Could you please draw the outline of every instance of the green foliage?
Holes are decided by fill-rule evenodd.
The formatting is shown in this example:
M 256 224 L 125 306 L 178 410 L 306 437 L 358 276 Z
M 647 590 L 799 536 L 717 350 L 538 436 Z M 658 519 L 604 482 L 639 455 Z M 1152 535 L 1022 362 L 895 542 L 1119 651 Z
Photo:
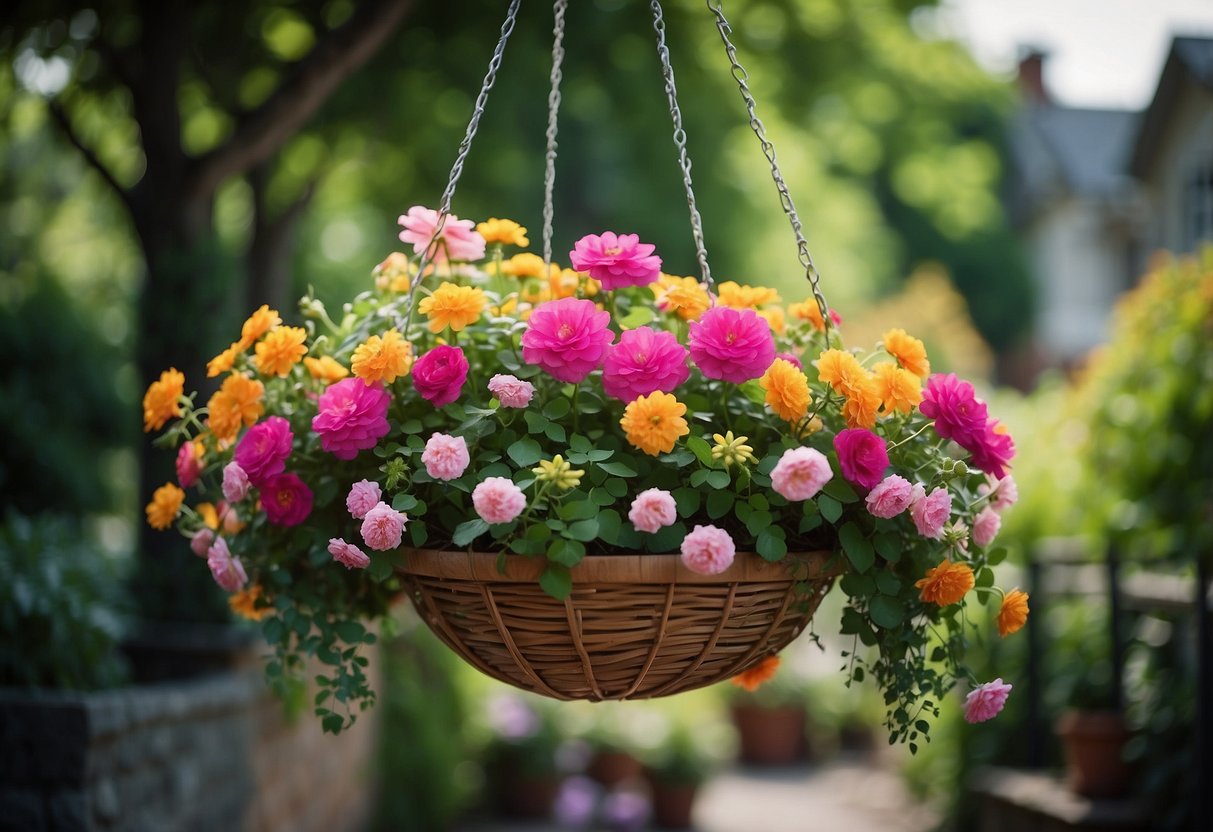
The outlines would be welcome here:
M 663 742 L 647 756 L 646 767 L 652 779 L 658 782 L 676 785 L 697 785 L 706 780 L 714 767 L 714 760 L 704 747 L 704 741 L 685 725 L 676 722 Z

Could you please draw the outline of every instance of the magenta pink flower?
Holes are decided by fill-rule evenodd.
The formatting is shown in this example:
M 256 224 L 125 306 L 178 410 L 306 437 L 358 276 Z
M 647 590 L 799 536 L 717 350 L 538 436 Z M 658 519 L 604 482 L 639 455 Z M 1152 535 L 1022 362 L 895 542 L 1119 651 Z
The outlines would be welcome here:
M 912 519 L 919 534 L 929 539 L 940 539 L 950 515 L 952 498 L 946 488 L 938 487 L 929 494 L 924 496 L 926 490 L 920 485 L 914 485 L 910 509 Z
M 453 402 L 458 398 L 469 371 L 469 364 L 461 348 L 448 345 L 439 345 L 418 358 L 412 369 L 413 384 L 418 393 L 435 407 L 442 407 Z
M 265 481 L 283 471 L 291 450 L 293 437 L 288 420 L 279 416 L 271 416 L 249 428 L 237 445 L 233 455 L 234 460 L 244 471 L 250 483 L 260 488 Z
M 216 539 L 216 534 L 214 530 L 208 527 L 203 527 L 193 534 L 189 545 L 193 553 L 201 557 L 207 557 L 209 549 Z
M 839 458 L 839 463 L 843 476 L 849 481 L 865 489 L 871 489 L 883 479 L 885 470 L 889 467 L 889 460 L 885 441 L 871 431 L 861 428 L 843 430 L 836 435 L 833 443 Z
M 1000 479 L 987 474 L 987 481 L 979 486 L 978 490 L 981 495 L 989 497 L 989 507 L 1000 513 L 1013 505 L 1018 501 L 1018 491 L 1016 482 L 1010 473 Z
M 220 587 L 229 592 L 236 592 L 243 588 L 247 582 L 247 575 L 239 558 L 232 555 L 226 541 L 221 537 L 217 537 L 212 544 L 207 553 L 207 564 L 215 581 Z
M 587 272 L 607 290 L 630 286 L 644 286 L 652 283 L 660 277 L 661 258 L 653 254 L 655 245 L 640 242 L 637 234 L 618 235 L 608 230 L 601 235 L 587 235 L 576 242 L 573 250 L 569 254 L 570 262 L 576 271 Z
M 490 380 L 487 386 L 491 394 L 498 399 L 502 407 L 517 408 L 526 408 L 534 395 L 534 386 L 529 382 L 521 380 L 511 374 L 496 374 Z
M 689 347 L 692 359 L 706 377 L 738 383 L 761 377 L 775 360 L 775 344 L 769 325 L 751 309 L 740 310 L 717 305 L 703 313 L 699 320 L 690 322 Z
M 327 549 L 336 561 L 351 569 L 363 569 L 370 565 L 370 558 L 356 546 L 348 543 L 340 538 L 331 538 Z
M 523 360 L 538 367 L 558 380 L 567 383 L 578 383 L 601 364 L 612 334 L 608 328 L 610 317 L 608 312 L 598 310 L 593 302 L 585 299 L 565 298 L 543 303 L 536 307 L 528 321 L 527 328 L 521 338 Z
M 433 255 L 433 260 L 438 263 L 447 260 L 474 261 L 484 258 L 486 244 L 484 239 L 475 229 L 475 224 L 469 220 L 459 220 L 454 214 L 449 214 L 438 236 L 441 241 Z M 398 218 L 398 223 L 406 229 L 398 234 L 402 242 L 411 243 L 416 254 L 422 254 L 434 238 L 440 215 L 437 211 L 420 206 L 414 206 Z
M 476 486 L 472 494 L 473 505 L 479 517 L 487 523 L 492 524 L 506 523 L 516 519 L 526 506 L 526 497 L 516 484 L 504 477 L 488 477 Z
M 974 518 L 972 530 L 972 538 L 975 544 L 984 548 L 989 546 L 998 534 L 1001 524 L 1001 518 L 997 511 L 990 507 L 986 507 Z
M 776 355 L 776 360 L 781 359 L 786 360 L 798 369 L 803 371 L 803 363 L 796 355 L 790 352 L 781 352 Z
M 867 495 L 866 504 L 869 513 L 876 517 L 887 519 L 901 514 L 911 503 L 913 492 L 913 487 L 909 481 L 898 475 L 890 475 L 877 484 Z
M 656 391 L 671 392 L 688 379 L 690 370 L 686 362 L 688 352 L 678 341 L 674 334 L 666 331 L 656 331 L 646 326 L 623 332 L 618 342 L 607 347 L 603 368 L 603 387 L 606 394 L 625 403 Z
M 785 451 L 771 473 L 772 486 L 778 494 L 789 500 L 798 501 L 812 499 L 832 477 L 833 473 L 828 460 L 819 450 L 805 447 L 798 447 Z
M 247 495 L 250 485 L 247 475 L 238 463 L 233 461 L 228 463 L 223 470 L 222 491 L 226 500 L 233 503 L 243 500 Z
M 969 382 L 961 380 L 954 374 L 934 374 L 928 379 L 920 409 L 923 414 L 934 420 L 936 433 L 941 437 L 955 441 L 966 449 L 976 445 L 986 430 L 988 412 L 985 403 L 976 397 L 973 386 Z
M 970 725 L 990 720 L 1002 712 L 1013 685 L 1003 683 L 1002 678 L 997 678 L 993 681 L 976 686 L 966 697 L 964 708 L 964 718 Z
M 276 475 L 265 482 L 260 489 L 261 504 L 269 522 L 274 525 L 288 527 L 300 524 L 309 516 L 313 506 L 313 494 L 306 484 L 295 474 L 290 472 Z
M 421 458 L 428 474 L 435 479 L 446 481 L 458 478 L 464 473 L 470 462 L 469 452 L 465 439 L 435 432 L 427 442 Z
M 364 515 L 360 531 L 365 545 L 380 552 L 400 547 L 403 529 L 408 518 L 406 514 L 398 511 L 383 502 L 379 502 Z
M 712 575 L 725 571 L 733 562 L 735 555 L 735 544 L 729 533 L 713 525 L 696 525 L 692 531 L 685 536 L 681 546 L 681 561 L 688 569 L 699 574 Z
M 386 415 L 391 398 L 379 382 L 368 386 L 362 379 L 351 377 L 328 386 L 318 399 L 319 412 L 312 422 L 312 428 L 320 436 L 323 449 L 342 460 L 353 460 L 359 451 L 374 447 L 378 441 L 389 432 L 390 428 Z
M 181 446 L 177 454 L 175 466 L 179 483 L 182 488 L 188 488 L 196 483 L 202 471 L 202 463 L 196 450 L 194 442 L 186 441 Z
M 373 508 L 382 500 L 382 492 L 378 483 L 363 479 L 353 484 L 347 494 L 346 503 L 347 509 L 353 518 L 361 520 Z
M 1003 477 L 1006 472 L 1005 467 L 1015 455 L 1015 447 L 1010 435 L 998 430 L 1000 424 L 991 418 L 986 430 L 980 437 L 976 445 L 966 448 L 971 452 L 970 462 L 979 469 L 995 477 Z
M 677 519 L 676 503 L 669 491 L 651 487 L 639 493 L 633 501 L 629 511 L 628 517 L 638 531 L 656 533 L 660 528 L 672 525 Z

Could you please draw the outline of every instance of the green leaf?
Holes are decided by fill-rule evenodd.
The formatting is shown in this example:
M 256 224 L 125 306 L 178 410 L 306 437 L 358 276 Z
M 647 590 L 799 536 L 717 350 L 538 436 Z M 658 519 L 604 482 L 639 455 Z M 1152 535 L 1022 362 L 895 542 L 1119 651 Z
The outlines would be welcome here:
M 701 501 L 701 497 L 700 493 L 692 488 L 678 488 L 671 493 L 674 498 L 678 509 L 679 516 L 684 517 L 689 517 L 693 515 L 698 511 Z
M 532 439 L 526 438 L 517 441 L 506 449 L 506 453 L 515 463 L 519 468 L 529 468 L 539 462 L 543 455 L 540 445 Z
M 563 538 L 555 538 L 547 549 L 547 557 L 549 561 L 569 567 L 574 566 L 581 561 L 585 554 L 585 546 L 580 542 Z
M 976 577 L 975 586 L 979 588 L 987 588 L 994 585 L 995 578 L 993 570 L 987 567 L 979 570 Z
M 614 502 L 615 498 L 609 493 L 605 487 L 595 487 L 591 489 L 589 496 L 590 501 L 599 506 L 605 506 L 610 505 Z
M 616 498 L 623 498 L 628 492 L 628 485 L 624 480 L 616 478 L 606 479 L 603 486 L 610 495 Z
M 723 470 L 714 470 L 707 472 L 706 483 L 714 489 L 722 489 L 727 487 L 730 483 L 730 476 L 728 472 Z
M 782 559 L 787 554 L 787 546 L 785 540 L 785 534 L 782 528 L 777 526 L 773 526 L 763 529 L 758 535 L 756 541 L 756 547 L 758 554 L 768 561 L 776 561 Z
M 758 535 L 765 529 L 769 528 L 773 521 L 773 517 L 771 513 L 766 511 L 753 511 L 748 517 L 745 522 L 746 527 L 750 534 L 754 535 Z
M 454 545 L 462 547 L 468 545 L 480 535 L 489 530 L 489 525 L 483 520 L 479 518 L 465 521 L 457 525 L 452 536 L 452 541 Z
M 715 462 L 712 457 L 711 452 L 711 447 L 707 441 L 698 436 L 689 436 L 686 441 L 686 446 L 702 464 L 709 467 L 713 466 Z
M 548 402 L 542 409 L 542 415 L 549 419 L 554 420 L 562 418 L 570 412 L 570 403 L 568 399 L 563 397 L 558 397 Z
M 799 522 L 797 531 L 801 534 L 805 534 L 814 530 L 820 527 L 822 523 L 822 518 L 820 514 L 814 513 L 814 515 L 802 517 Z
M 411 511 L 417 506 L 418 500 L 411 494 L 402 493 L 396 495 L 392 502 L 392 508 L 398 511 Z
M 608 544 L 616 544 L 622 523 L 620 514 L 612 509 L 607 509 L 599 513 L 597 519 L 599 526 L 598 537 Z
M 330 712 L 322 718 L 322 730 L 328 733 L 339 734 L 343 728 L 344 722 L 342 715 Z
M 381 582 L 387 579 L 392 574 L 393 568 L 391 561 L 384 553 L 376 552 L 371 552 L 371 561 L 367 569 L 368 573 L 372 579 L 377 582 Z
M 579 520 L 570 525 L 567 530 L 567 534 L 575 540 L 586 542 L 592 541 L 597 538 L 599 531 L 599 526 L 597 518 L 591 518 L 587 519 Z
M 661 553 L 676 552 L 687 533 L 686 527 L 681 521 L 671 526 L 663 528 L 651 535 L 646 533 L 641 535 L 645 542 L 646 550 L 655 553 Z
M 898 595 L 901 589 L 901 581 L 894 573 L 885 571 L 878 571 L 875 576 L 876 587 L 883 593 L 887 595 L 894 596 Z
M 825 493 L 842 503 L 846 504 L 858 501 L 859 497 L 850 484 L 844 480 L 839 478 L 834 478 L 823 489 Z
M 897 598 L 882 594 L 878 594 L 871 599 L 869 605 L 869 613 L 873 623 L 884 629 L 891 629 L 900 626 L 904 619 L 905 611 L 902 602 Z
M 529 409 L 524 412 L 524 417 L 528 427 L 528 432 L 534 434 L 543 433 L 547 428 L 549 424 L 549 420 L 540 413 Z
M 338 491 L 338 484 L 334 478 L 325 476 L 321 479 L 314 493 L 314 504 L 321 507 L 326 506 L 331 503 L 336 496 Z
M 876 584 L 873 576 L 848 571 L 840 580 L 839 585 L 849 597 L 858 598 L 868 598 L 876 593 Z
M 1008 557 L 1008 550 L 1003 547 L 999 547 L 990 551 L 987 555 L 987 561 L 991 566 L 995 566 L 1003 562 Z
M 546 428 L 544 432 L 547 437 L 554 442 L 563 444 L 566 440 L 566 432 L 564 427 L 555 423 L 551 423 Z
M 876 535 L 874 539 L 875 550 L 886 560 L 892 563 L 896 563 L 900 560 L 902 553 L 902 544 L 900 539 L 897 535 L 889 533 L 882 533 Z
M 767 498 L 761 494 L 752 494 L 748 501 L 749 505 L 756 510 L 764 511 L 769 509 L 771 504 Z
M 706 469 L 698 469 L 691 473 L 689 480 L 690 486 L 693 488 L 698 488 L 706 483 L 710 471 Z
M 353 644 L 360 643 L 362 638 L 366 631 L 364 626 L 360 623 L 356 621 L 341 621 L 336 624 L 335 629 L 340 639 L 348 644 Z
M 865 572 L 874 564 L 875 556 L 872 546 L 860 528 L 854 522 L 848 522 L 838 529 L 839 540 L 852 566 L 859 572 Z
M 624 329 L 635 329 L 651 322 L 654 318 L 654 313 L 652 307 L 645 305 L 638 305 L 630 310 L 627 314 L 618 320 L 619 325 Z
M 567 566 L 554 562 L 549 562 L 540 577 L 539 582 L 542 589 L 550 596 L 561 601 L 565 600 L 571 591 L 572 586 L 571 575 Z
M 628 478 L 637 476 L 637 472 L 627 465 L 621 462 L 602 462 L 597 464 L 600 469 L 613 476 Z
M 574 452 L 583 453 L 589 452 L 594 447 L 589 439 L 582 435 L 578 434 L 573 434 L 569 440 L 569 449 Z
M 841 517 L 843 509 L 842 505 L 839 501 L 828 495 L 822 494 L 817 499 L 818 508 L 822 516 L 830 523 L 834 523 Z
M 598 507 L 591 500 L 582 500 L 574 502 L 566 502 L 559 505 L 556 511 L 563 520 L 573 520 L 591 518 L 598 514 Z
M 420 521 L 415 520 L 409 523 L 410 536 L 415 547 L 420 547 L 424 546 L 428 539 L 428 531 L 425 523 Z
M 713 519 L 718 519 L 729 513 L 733 506 L 735 497 L 733 491 L 722 490 L 717 491 L 712 491 L 708 496 L 706 503 L 706 510 L 709 517 Z

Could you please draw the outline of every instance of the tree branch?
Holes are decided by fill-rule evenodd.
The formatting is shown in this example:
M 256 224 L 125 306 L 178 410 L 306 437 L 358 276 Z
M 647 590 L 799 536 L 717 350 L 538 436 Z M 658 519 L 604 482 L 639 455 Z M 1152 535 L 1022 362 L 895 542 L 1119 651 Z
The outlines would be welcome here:
M 75 130 L 69 116 L 57 100 L 50 100 L 47 105 L 53 120 L 65 137 L 79 152 L 90 166 L 97 171 L 114 192 L 120 197 L 129 211 L 131 207 L 129 191 L 120 183 L 104 163 L 97 157 L 95 153 L 83 140 Z
M 414 0 L 366 0 L 347 21 L 323 37 L 295 67 L 291 75 L 259 106 L 240 118 L 233 133 L 223 144 L 194 160 L 188 188 L 195 193 L 209 193 L 227 178 L 244 173 L 271 156 L 308 121 L 345 79 L 371 58 L 394 31 L 412 5 Z

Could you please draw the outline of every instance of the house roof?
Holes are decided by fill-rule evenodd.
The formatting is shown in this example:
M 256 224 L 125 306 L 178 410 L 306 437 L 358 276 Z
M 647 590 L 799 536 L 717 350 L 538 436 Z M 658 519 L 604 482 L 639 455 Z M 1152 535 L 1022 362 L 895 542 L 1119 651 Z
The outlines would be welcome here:
M 1157 154 L 1164 130 L 1180 97 L 1181 91 L 1187 82 L 1213 91 L 1213 37 L 1179 36 L 1174 38 L 1152 102 L 1144 113 L 1134 143 L 1129 162 L 1129 171 L 1138 178 L 1146 176 L 1151 163 Z

